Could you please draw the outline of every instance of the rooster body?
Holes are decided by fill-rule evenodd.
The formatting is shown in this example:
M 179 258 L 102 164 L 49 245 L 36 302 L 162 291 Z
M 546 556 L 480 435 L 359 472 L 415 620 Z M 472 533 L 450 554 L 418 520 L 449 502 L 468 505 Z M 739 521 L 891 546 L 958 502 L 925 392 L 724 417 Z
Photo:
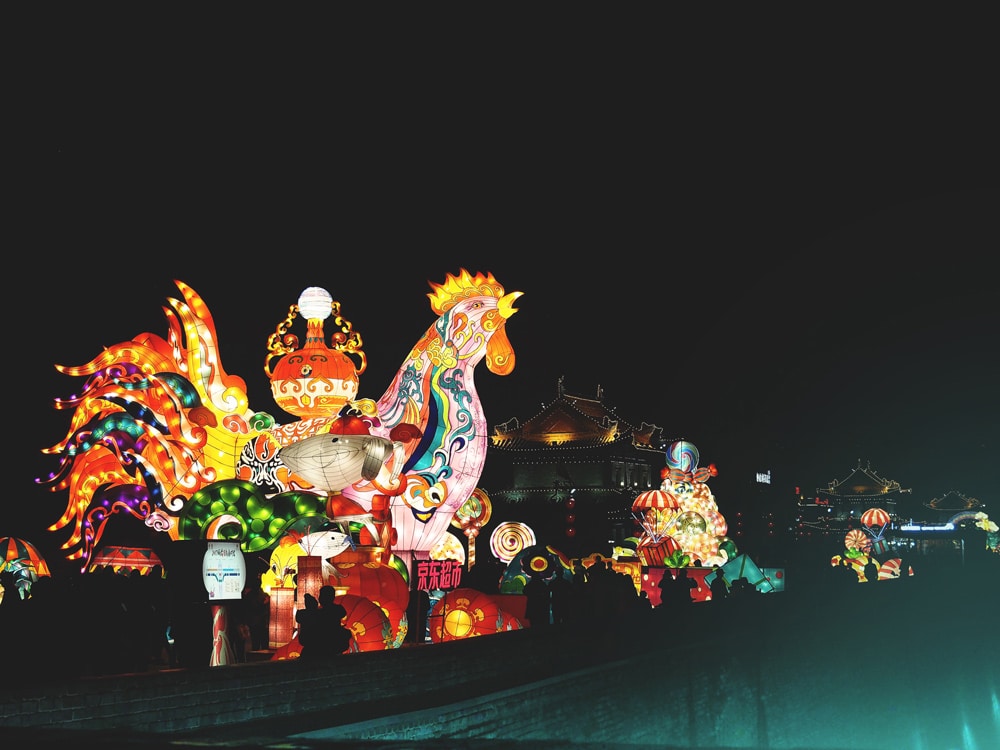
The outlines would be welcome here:
M 485 357 L 488 370 L 502 376 L 512 372 L 516 360 L 505 329 L 506 320 L 517 310 L 512 306 L 520 292 L 506 293 L 491 275 L 471 277 L 464 270 L 460 277 L 449 276 L 447 282 L 430 295 L 433 309 L 440 316 L 412 349 L 376 406 L 381 425 L 371 432 L 389 439 L 397 427 L 416 425 L 415 439 L 403 443 L 405 456 L 398 483 L 387 487 L 376 481 L 358 481 L 343 490 L 342 494 L 368 510 L 377 510 L 388 501 L 394 537 L 391 541 L 393 551 L 408 567 L 414 558 L 429 559 L 431 549 L 443 538 L 457 510 L 472 496 L 481 475 L 487 451 L 487 421 L 475 386 L 474 369 Z

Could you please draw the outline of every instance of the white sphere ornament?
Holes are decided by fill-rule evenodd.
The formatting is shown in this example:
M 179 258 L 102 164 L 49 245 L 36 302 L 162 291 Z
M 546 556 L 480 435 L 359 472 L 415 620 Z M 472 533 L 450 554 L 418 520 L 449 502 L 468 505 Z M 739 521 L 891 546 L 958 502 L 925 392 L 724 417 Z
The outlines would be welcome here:
M 325 320 L 331 315 L 333 299 L 331 294 L 325 289 L 318 287 L 309 287 L 302 292 L 298 300 L 298 306 L 301 313 L 309 320 Z

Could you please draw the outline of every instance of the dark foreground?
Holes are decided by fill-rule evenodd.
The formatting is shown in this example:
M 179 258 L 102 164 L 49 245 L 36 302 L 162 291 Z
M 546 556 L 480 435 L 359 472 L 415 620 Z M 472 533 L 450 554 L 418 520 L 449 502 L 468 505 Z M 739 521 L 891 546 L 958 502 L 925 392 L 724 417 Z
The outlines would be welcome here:
M 792 590 L 759 596 L 738 606 L 703 604 L 682 624 L 655 611 L 642 626 L 624 623 L 614 637 L 635 638 L 635 647 L 626 657 L 482 694 L 458 696 L 446 705 L 428 698 L 424 705 L 409 702 L 404 710 L 385 702 L 344 718 L 320 712 L 171 735 L 135 733 L 0 729 L 3 747 L 63 748 L 81 744 L 112 750 L 221 747 L 293 750 L 315 748 L 476 748 L 612 750 L 631 748 L 757 748 L 765 750 L 994 750 L 1000 746 L 1000 659 L 995 632 L 1000 618 L 1000 562 L 991 567 L 864 588 Z M 595 636 L 595 644 L 609 637 L 604 633 Z

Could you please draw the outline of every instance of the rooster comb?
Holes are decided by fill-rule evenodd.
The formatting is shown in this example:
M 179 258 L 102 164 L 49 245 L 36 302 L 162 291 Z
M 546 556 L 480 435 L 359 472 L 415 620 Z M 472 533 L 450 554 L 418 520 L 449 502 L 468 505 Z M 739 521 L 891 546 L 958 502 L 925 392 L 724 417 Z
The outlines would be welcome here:
M 484 275 L 478 272 L 474 277 L 463 267 L 457 277 L 449 273 L 443 284 L 436 284 L 429 282 L 433 292 L 428 294 L 432 309 L 437 314 L 441 314 L 449 310 L 463 299 L 483 295 L 495 297 L 499 299 L 505 295 L 505 291 L 502 285 L 498 283 L 491 273 Z

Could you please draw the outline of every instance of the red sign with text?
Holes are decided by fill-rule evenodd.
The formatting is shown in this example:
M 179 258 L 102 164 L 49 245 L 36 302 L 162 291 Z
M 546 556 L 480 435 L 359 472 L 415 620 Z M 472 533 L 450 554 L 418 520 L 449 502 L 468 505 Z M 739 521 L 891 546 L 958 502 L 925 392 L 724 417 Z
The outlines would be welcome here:
M 436 590 L 450 591 L 460 586 L 463 566 L 461 562 L 450 560 L 435 561 L 431 560 L 414 560 L 411 575 L 415 583 L 414 589 L 427 591 Z

